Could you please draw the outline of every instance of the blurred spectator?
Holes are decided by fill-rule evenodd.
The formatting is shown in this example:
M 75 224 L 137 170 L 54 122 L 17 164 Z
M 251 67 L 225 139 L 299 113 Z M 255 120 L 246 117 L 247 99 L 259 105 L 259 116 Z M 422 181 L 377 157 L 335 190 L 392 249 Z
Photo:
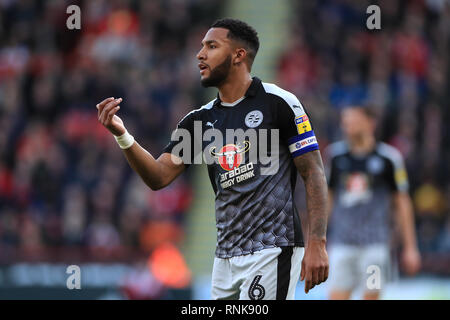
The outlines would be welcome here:
M 95 104 L 109 96 L 124 97 L 124 117 L 134 135 L 141 138 L 139 142 L 157 154 L 167 142 L 174 125 L 187 111 L 200 103 L 198 74 L 195 62 L 195 53 L 199 48 L 201 37 L 220 12 L 221 0 L 178 0 L 49 1 L 11 0 L 0 2 L 0 125 L 0 261 L 11 262 L 18 255 L 9 255 L 10 250 L 23 251 L 25 259 L 35 252 L 49 251 L 58 255 L 60 248 L 87 249 L 97 257 L 114 256 L 114 252 L 129 252 L 125 248 L 141 251 L 145 256 L 161 241 L 180 242 L 183 234 L 184 213 L 188 210 L 191 198 L 189 176 L 185 175 L 169 189 L 158 193 L 151 192 L 132 172 L 111 136 L 98 124 Z M 67 30 L 66 25 L 66 7 L 71 4 L 80 5 L 82 17 L 81 30 Z

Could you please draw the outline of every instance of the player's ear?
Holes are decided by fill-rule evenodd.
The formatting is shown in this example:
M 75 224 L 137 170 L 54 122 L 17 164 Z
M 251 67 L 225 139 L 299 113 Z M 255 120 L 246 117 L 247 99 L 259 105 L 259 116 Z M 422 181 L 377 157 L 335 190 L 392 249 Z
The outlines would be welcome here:
M 237 48 L 235 52 L 235 57 L 233 63 L 234 64 L 239 64 L 243 62 L 244 62 L 245 58 L 246 58 L 247 52 L 244 48 Z

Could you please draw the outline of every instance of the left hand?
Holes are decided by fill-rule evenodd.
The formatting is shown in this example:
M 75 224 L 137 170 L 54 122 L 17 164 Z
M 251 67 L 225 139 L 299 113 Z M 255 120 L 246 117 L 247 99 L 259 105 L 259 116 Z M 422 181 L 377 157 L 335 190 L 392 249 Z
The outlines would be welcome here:
M 301 281 L 305 280 L 305 293 L 307 293 L 315 286 L 321 283 L 326 281 L 328 277 L 329 269 L 328 255 L 326 249 L 325 240 L 310 240 L 306 248 L 304 257 L 302 261 L 301 276 Z
M 421 266 L 421 259 L 419 251 L 414 247 L 410 247 L 412 248 L 404 248 L 401 254 L 401 264 L 403 268 L 403 269 L 406 273 L 407 274 L 411 276 L 415 274 L 420 270 Z

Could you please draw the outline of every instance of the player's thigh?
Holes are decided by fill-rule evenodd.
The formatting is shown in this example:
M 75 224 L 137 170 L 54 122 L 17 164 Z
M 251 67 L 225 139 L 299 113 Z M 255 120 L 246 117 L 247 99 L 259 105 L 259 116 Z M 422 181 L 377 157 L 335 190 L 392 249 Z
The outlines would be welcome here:
M 360 279 L 358 267 L 359 251 L 356 246 L 346 245 L 332 245 L 329 249 L 329 287 L 332 293 L 337 293 L 341 292 L 347 294 L 353 290 Z
M 293 300 L 295 297 L 295 292 L 297 285 L 298 282 L 300 278 L 302 260 L 303 260 L 305 249 L 302 247 L 294 247 L 293 251 L 293 255 L 291 261 L 290 281 L 288 287 L 288 291 L 286 295 L 286 300 Z M 283 299 L 282 295 L 278 298 Z
M 369 296 L 373 295 L 376 296 L 382 288 L 386 282 L 390 263 L 389 245 L 381 244 L 367 246 L 362 250 L 361 257 L 359 261 L 359 272 L 362 276 L 361 282 L 363 291 Z
M 239 297 L 239 287 L 233 287 L 232 271 L 229 259 L 215 258 L 213 268 L 212 274 L 211 291 L 211 298 L 214 300 L 237 300 Z
M 300 273 L 301 261 L 303 254 L 303 248 L 289 247 L 283 247 L 281 248 L 275 248 L 265 249 L 242 257 L 243 260 L 247 260 L 241 266 L 242 275 L 241 273 L 240 299 L 245 300 L 258 300 L 293 299 L 295 294 L 295 287 L 299 278 Z

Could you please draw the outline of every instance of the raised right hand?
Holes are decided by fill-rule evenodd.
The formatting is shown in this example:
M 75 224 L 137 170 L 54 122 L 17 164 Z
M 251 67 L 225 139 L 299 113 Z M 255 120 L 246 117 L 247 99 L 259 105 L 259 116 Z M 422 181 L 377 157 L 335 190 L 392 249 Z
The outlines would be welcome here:
M 111 97 L 104 100 L 98 104 L 96 106 L 98 110 L 98 119 L 101 124 L 111 132 L 114 136 L 119 136 L 123 135 L 126 131 L 125 127 L 122 120 L 117 116 L 115 114 L 120 108 L 119 104 L 122 102 L 122 98 L 114 99 L 114 97 Z

